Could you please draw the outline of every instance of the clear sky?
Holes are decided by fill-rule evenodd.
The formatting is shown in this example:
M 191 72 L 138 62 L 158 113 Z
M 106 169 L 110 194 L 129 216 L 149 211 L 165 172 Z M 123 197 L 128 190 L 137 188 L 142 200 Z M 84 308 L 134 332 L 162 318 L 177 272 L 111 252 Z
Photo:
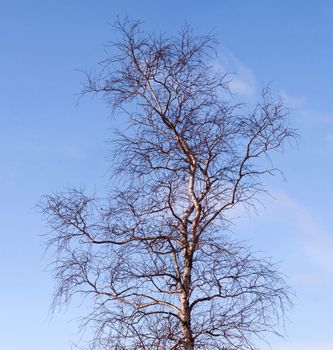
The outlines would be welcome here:
M 112 38 L 109 24 L 117 15 L 144 20 L 146 29 L 173 33 L 187 21 L 201 35 L 214 29 L 222 44 L 219 64 L 230 73 L 235 73 L 232 88 L 239 97 L 251 103 L 263 85 L 271 81 L 275 92 L 282 95 L 292 109 L 290 120 L 301 136 L 298 146 L 275 159 L 277 165 L 282 168 L 287 178 L 286 183 L 280 178 L 269 179 L 267 185 L 275 199 L 264 198 L 265 209 L 260 207 L 257 213 L 238 220 L 233 228 L 235 234 L 250 241 L 255 249 L 281 262 L 281 269 L 288 277 L 291 285 L 296 292 L 295 307 L 287 323 L 287 340 L 271 339 L 272 350 L 333 350 L 332 320 L 333 302 L 333 226 L 332 222 L 333 124 L 333 0 L 262 0 L 170 1 L 45 0 L 23 1 L 1 1 L 0 12 L 0 195 L 0 348 L 8 350 L 70 350 L 72 341 L 78 340 L 75 318 L 81 311 L 77 304 L 49 318 L 49 309 L 53 287 L 52 278 L 46 267 L 50 259 L 44 255 L 41 235 L 47 231 L 35 206 L 41 195 L 62 189 L 70 185 L 86 185 L 87 189 L 106 190 L 109 147 L 105 141 L 109 138 L 112 121 L 109 110 L 97 99 L 85 98 L 76 106 L 83 76 L 78 70 L 91 68 L 103 58 L 103 44 Z

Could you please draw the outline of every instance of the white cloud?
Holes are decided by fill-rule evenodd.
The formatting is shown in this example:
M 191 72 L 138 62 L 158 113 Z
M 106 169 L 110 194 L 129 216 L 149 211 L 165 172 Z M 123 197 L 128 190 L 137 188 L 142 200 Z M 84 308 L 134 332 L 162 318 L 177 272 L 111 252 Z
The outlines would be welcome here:
M 318 286 L 318 284 L 322 282 L 322 277 L 321 275 L 317 273 L 305 272 L 300 272 L 302 273 L 295 274 L 293 277 L 293 279 L 296 284 L 310 286 Z
M 286 342 L 285 344 L 275 345 L 277 346 L 272 345 L 271 348 L 273 350 L 311 350 L 315 349 L 322 350 L 333 350 L 333 342 L 311 342 L 313 343 L 305 342 Z
M 230 82 L 229 87 L 232 93 L 240 96 L 249 98 L 254 97 L 257 91 L 257 85 L 255 76 L 252 70 L 243 63 L 237 58 L 229 51 L 227 49 L 223 48 L 218 56 L 217 60 L 213 62 L 213 65 L 216 70 L 223 74 L 227 74 L 227 78 Z
M 296 200 L 285 194 L 279 193 L 277 197 L 280 204 L 296 221 L 302 241 L 300 242 L 306 255 L 314 262 L 322 267 L 327 268 L 333 272 L 333 235 L 318 219 L 311 211 Z
M 280 93 L 280 96 L 284 99 L 286 106 L 292 109 L 300 110 L 304 109 L 306 102 L 306 97 L 302 96 L 293 96 L 289 94 L 284 90 L 283 89 Z

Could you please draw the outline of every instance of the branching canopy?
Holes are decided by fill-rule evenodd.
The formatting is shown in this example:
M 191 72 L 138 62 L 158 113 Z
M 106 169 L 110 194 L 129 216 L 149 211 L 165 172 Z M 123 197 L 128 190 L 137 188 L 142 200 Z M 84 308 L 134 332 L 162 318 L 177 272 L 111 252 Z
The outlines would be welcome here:
M 272 166 L 270 155 L 273 151 L 281 151 L 287 140 L 294 136 L 294 131 L 287 124 L 287 111 L 281 99 L 273 100 L 269 88 L 263 90 L 262 99 L 252 111 L 233 102 L 228 90 L 228 81 L 209 64 L 212 51 L 217 45 L 213 36 L 197 37 L 187 27 L 176 37 L 166 37 L 162 35 L 149 35 L 142 31 L 139 22 L 126 20 L 115 25 L 121 38 L 111 46 L 112 54 L 105 59 L 98 74 L 88 76 L 85 92 L 101 94 L 114 109 L 126 109 L 128 116 L 124 130 L 114 141 L 113 176 L 120 180 L 117 188 L 113 187 L 107 198 L 102 200 L 75 189 L 63 193 L 46 196 L 41 205 L 52 231 L 47 244 L 56 248 L 55 275 L 57 282 L 55 304 L 68 302 L 75 293 L 93 297 L 94 303 L 93 312 L 84 319 L 97 327 L 92 348 L 158 350 L 195 349 L 220 350 L 255 349 L 255 339 L 267 332 L 277 332 L 279 323 L 290 304 L 288 287 L 271 262 L 256 258 L 247 246 L 232 239 L 226 232 L 229 211 L 239 204 L 255 205 L 254 199 L 262 189 L 262 177 L 279 171 Z

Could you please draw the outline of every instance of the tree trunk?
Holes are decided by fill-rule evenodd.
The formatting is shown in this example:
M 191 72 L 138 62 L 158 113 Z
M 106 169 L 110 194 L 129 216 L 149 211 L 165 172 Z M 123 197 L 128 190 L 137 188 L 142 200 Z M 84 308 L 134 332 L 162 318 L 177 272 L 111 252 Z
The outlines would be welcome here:
M 183 280 L 183 291 L 180 296 L 181 308 L 182 332 L 183 333 L 184 347 L 185 350 L 194 350 L 194 341 L 191 326 L 191 314 L 189 304 L 190 291 L 191 281 L 191 277 L 192 259 L 190 254 L 185 250 L 185 262 Z

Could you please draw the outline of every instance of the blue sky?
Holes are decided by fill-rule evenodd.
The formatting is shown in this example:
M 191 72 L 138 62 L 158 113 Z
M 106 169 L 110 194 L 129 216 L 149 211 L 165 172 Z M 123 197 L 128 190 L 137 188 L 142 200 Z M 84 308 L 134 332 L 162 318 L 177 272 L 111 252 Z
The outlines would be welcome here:
M 112 123 L 109 110 L 97 99 L 84 98 L 77 106 L 78 95 L 83 78 L 80 69 L 88 69 L 103 58 L 103 46 L 112 36 L 109 25 L 117 15 L 142 19 L 146 29 L 173 33 L 186 22 L 192 25 L 197 33 L 205 34 L 214 28 L 222 44 L 218 65 L 234 75 L 232 90 L 251 104 L 264 84 L 271 82 L 275 92 L 282 95 L 292 109 L 290 120 L 301 136 L 299 145 L 276 157 L 275 162 L 284 172 L 287 178 L 286 183 L 280 178 L 269 179 L 266 184 L 275 198 L 262 198 L 265 208 L 259 208 L 257 213 L 238 212 L 243 217 L 235 221 L 235 235 L 248 239 L 257 250 L 281 262 L 281 269 L 287 276 L 297 294 L 294 311 L 290 315 L 287 324 L 287 340 L 271 339 L 273 350 L 306 350 L 310 349 L 333 350 L 333 342 L 331 314 L 333 309 L 333 226 L 332 222 L 333 120 L 333 0 L 282 0 L 156 1 L 52 0 L 18 1 L 2 1 L 0 11 L 0 150 L 1 154 L 0 171 L 0 216 L 1 220 L 0 263 L 0 347 L 9 350 L 70 350 L 72 341 L 78 340 L 75 318 L 82 311 L 77 304 L 49 318 L 49 309 L 53 287 L 52 278 L 46 267 L 50 259 L 44 255 L 41 234 L 47 231 L 35 206 L 41 195 L 62 189 L 70 185 L 85 185 L 89 190 L 106 191 L 109 147 L 105 141 L 110 138 Z

